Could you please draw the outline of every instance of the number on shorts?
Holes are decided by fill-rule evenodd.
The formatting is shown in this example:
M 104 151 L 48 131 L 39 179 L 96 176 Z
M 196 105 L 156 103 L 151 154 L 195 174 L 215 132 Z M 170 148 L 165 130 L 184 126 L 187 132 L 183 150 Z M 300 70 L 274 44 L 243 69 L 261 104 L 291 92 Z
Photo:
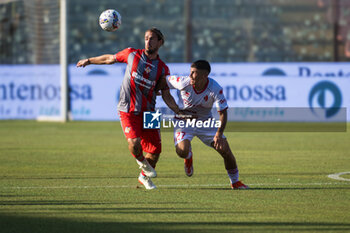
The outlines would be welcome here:
M 176 132 L 176 141 L 179 141 L 183 139 L 186 133 L 184 132 Z

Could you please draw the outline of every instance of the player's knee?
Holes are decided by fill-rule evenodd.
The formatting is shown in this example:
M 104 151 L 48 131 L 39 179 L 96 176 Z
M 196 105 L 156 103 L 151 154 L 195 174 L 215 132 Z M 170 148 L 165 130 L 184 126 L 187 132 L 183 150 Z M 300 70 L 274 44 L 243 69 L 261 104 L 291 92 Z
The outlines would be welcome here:
M 232 153 L 229 146 L 228 146 L 227 142 L 225 143 L 224 143 L 222 148 L 216 148 L 217 152 L 224 158 L 228 158 L 228 157 L 232 156 Z
M 159 159 L 159 155 L 161 154 L 157 154 L 147 153 L 145 156 L 148 161 L 151 165 L 152 167 L 156 167 L 155 166 Z
M 217 150 L 224 159 L 230 159 L 234 158 L 234 156 L 231 150 L 229 149 L 231 148 L 226 148 L 228 149 Z
M 218 151 L 220 154 L 224 159 L 229 158 L 230 154 L 228 151 L 222 150 L 218 150 Z
M 183 148 L 176 146 L 176 152 L 178 155 L 179 156 L 183 158 L 186 158 L 187 157 L 189 152 L 189 148 Z
M 147 153 L 145 157 L 150 159 L 154 161 L 158 161 L 159 157 L 160 154 L 157 154 Z
M 132 139 L 128 139 L 128 141 L 129 149 L 135 152 L 140 152 L 142 147 L 141 146 L 141 139 L 139 138 L 136 138 Z

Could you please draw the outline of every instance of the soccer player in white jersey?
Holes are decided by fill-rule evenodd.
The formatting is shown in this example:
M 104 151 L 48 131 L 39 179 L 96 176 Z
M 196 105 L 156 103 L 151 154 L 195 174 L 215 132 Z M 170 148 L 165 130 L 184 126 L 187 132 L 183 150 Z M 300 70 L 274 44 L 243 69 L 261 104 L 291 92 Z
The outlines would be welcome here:
M 239 179 L 239 174 L 236 160 L 223 133 L 227 120 L 227 110 L 228 106 L 221 86 L 214 80 L 208 77 L 211 70 L 209 62 L 203 60 L 199 60 L 191 64 L 190 76 L 167 76 L 167 83 L 169 88 L 179 90 L 180 92 L 178 105 L 184 115 L 194 115 L 197 121 L 205 121 L 212 117 L 211 111 L 213 104 L 216 104 L 220 118 L 221 126 L 217 128 L 213 127 L 209 128 L 189 127 L 179 127 L 179 125 L 174 127 L 174 137 L 176 152 L 180 158 L 184 158 L 184 162 L 185 172 L 187 176 L 192 176 L 193 172 L 193 155 L 191 147 L 191 141 L 195 135 L 205 144 L 213 148 L 223 157 L 226 170 L 230 180 L 232 189 L 248 189 L 249 187 L 243 184 Z

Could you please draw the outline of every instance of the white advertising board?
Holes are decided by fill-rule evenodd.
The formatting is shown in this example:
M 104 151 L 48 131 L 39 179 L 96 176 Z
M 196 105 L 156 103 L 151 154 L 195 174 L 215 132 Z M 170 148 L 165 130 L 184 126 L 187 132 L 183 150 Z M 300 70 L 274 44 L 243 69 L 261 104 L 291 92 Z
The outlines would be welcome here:
M 311 112 L 316 109 L 323 109 L 328 118 L 337 117 L 332 108 L 346 108 L 347 121 L 350 121 L 350 95 L 348 90 L 350 86 L 350 66 L 346 63 L 245 63 L 232 64 L 212 64 L 212 71 L 211 76 L 222 86 L 230 108 L 307 108 Z M 35 119 L 41 116 L 59 116 L 60 96 L 59 65 L 14 65 L 10 66 L 0 65 L 0 119 Z M 109 66 L 90 66 L 83 68 L 78 68 L 73 65 L 69 66 L 71 108 L 73 120 L 119 120 L 116 108 L 119 96 L 119 91 L 125 72 L 125 64 L 116 64 Z M 172 74 L 188 75 L 191 64 L 168 64 Z M 157 107 L 164 107 L 164 103 L 158 96 L 157 101 Z M 243 120 L 248 118 L 236 116 L 235 120 Z

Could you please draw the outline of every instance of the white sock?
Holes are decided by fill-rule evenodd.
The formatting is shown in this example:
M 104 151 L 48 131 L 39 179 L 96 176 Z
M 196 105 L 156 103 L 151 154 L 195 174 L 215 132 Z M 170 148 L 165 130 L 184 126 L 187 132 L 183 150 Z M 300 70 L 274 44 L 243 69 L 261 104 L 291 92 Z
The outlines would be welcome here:
M 239 173 L 238 168 L 234 169 L 231 169 L 227 170 L 227 173 L 229 177 L 231 184 L 232 184 L 238 181 L 239 179 Z

